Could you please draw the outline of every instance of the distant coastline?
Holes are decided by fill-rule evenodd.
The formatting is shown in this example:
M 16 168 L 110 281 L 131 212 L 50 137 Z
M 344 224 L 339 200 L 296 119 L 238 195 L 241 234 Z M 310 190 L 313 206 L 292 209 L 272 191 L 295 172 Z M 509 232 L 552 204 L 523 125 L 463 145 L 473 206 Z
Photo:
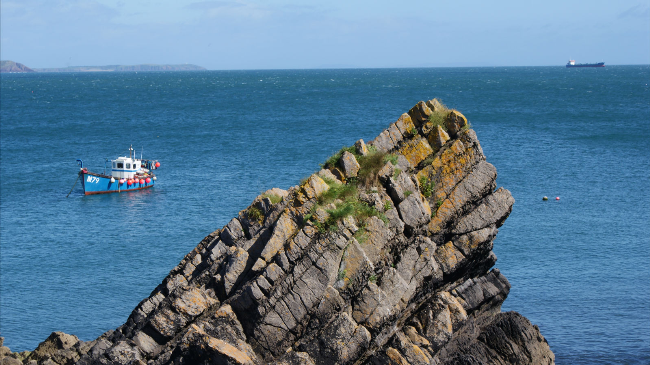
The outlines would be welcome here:
M 0 72 L 22 72 L 35 72 L 34 70 L 20 63 L 17 63 L 13 61 L 5 60 L 7 61 L 0 61 Z
M 137 72 L 160 71 L 203 71 L 207 70 L 203 67 L 191 64 L 167 65 L 150 64 L 128 65 L 87 66 L 72 66 L 61 68 L 31 68 L 15 61 L 0 61 L 0 72 L 85 72 Z

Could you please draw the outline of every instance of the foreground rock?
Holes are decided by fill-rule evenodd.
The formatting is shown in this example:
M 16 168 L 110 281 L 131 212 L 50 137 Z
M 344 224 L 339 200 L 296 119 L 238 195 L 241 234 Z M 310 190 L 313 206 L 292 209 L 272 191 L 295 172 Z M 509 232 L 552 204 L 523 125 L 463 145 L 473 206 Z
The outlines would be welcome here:
M 496 169 L 486 161 L 478 140 L 462 113 L 447 110 L 436 100 L 420 102 L 367 145 L 362 141 L 338 154 L 338 160 L 287 191 L 273 189 L 261 195 L 227 225 L 205 237 L 133 311 L 125 324 L 93 341 L 81 342 L 76 337 L 55 332 L 22 362 L 44 364 L 486 364 L 554 364 L 554 356 L 537 327 L 515 312 L 502 313 L 500 309 L 510 290 L 510 283 L 494 266 L 496 259 L 492 249 L 496 233 L 511 211 L 514 201 L 507 189 L 496 189 Z

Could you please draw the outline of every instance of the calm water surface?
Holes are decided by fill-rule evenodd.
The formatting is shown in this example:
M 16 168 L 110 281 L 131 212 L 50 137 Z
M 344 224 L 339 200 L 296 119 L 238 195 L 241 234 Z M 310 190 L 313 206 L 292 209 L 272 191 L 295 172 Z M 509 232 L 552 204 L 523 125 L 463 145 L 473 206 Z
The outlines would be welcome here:
M 0 334 L 13 351 L 32 350 L 53 331 L 65 331 L 88 341 L 123 323 L 133 309 L 204 236 L 224 225 L 261 192 L 272 187 L 289 188 L 314 171 L 330 154 L 360 138 L 370 140 L 418 101 L 437 97 L 466 115 L 476 131 L 489 161 L 498 168 L 498 183 L 511 191 L 517 203 L 494 243 L 498 266 L 514 286 L 502 309 L 518 311 L 538 325 L 555 353 L 558 364 L 650 363 L 650 84 L 650 66 L 609 66 L 603 69 L 567 69 L 558 67 L 473 68 L 349 70 L 223 71 L 164 73 L 2 74 L 1 81 Z M 99 196 L 83 196 L 79 183 L 67 199 L 77 174 L 76 158 L 82 158 L 91 171 L 103 171 L 104 159 L 126 154 L 131 143 L 142 156 L 161 160 L 156 187 L 147 191 Z

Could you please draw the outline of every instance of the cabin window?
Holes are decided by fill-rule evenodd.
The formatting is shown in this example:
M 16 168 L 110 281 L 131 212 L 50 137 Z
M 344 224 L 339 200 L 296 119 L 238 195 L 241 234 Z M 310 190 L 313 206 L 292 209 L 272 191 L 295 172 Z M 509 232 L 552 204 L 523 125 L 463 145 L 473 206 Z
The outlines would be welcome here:
M 126 166 L 127 169 L 130 169 L 131 167 L 130 163 L 127 163 Z
M 124 165 L 123 167 L 123 163 L 119 162 L 121 163 L 117 163 L 117 168 L 122 169 L 123 169 Z

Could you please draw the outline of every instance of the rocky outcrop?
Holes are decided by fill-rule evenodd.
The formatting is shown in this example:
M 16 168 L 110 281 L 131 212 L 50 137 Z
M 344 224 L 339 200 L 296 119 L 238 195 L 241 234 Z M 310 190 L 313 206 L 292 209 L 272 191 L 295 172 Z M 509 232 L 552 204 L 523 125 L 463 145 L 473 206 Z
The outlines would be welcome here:
M 5 61 L 0 61 L 0 72 L 4 73 L 5 72 L 10 72 L 14 73 L 19 72 L 35 72 L 34 70 L 28 67 L 23 64 L 12 61 L 7 60 Z
M 259 196 L 224 227 L 204 238 L 133 311 L 125 324 L 93 341 L 82 342 L 73 336 L 55 333 L 24 359 L 24 363 L 51 364 L 398 364 L 553 364 L 554 356 L 537 327 L 515 312 L 502 313 L 500 307 L 510 291 L 510 283 L 494 266 L 497 258 L 492 251 L 494 238 L 510 212 L 515 201 L 506 189 L 496 187 L 496 169 L 486 160 L 476 135 L 460 112 L 447 110 L 436 99 L 419 103 L 368 144 L 361 141 L 337 154 L 322 170 L 287 191 L 273 189 Z

